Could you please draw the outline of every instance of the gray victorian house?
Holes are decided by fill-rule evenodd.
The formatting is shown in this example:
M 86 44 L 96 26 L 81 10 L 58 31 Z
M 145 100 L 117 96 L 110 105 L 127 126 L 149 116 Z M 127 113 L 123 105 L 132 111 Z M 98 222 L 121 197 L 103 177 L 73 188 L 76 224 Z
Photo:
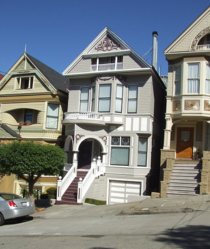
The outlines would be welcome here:
M 149 64 L 112 31 L 106 27 L 88 46 L 64 71 L 63 75 L 69 79 L 69 89 L 68 110 L 63 121 L 66 136 L 65 149 L 67 156 L 67 162 L 65 166 L 65 177 L 58 181 L 57 203 L 83 203 L 87 197 L 99 200 L 105 200 L 107 204 L 122 203 L 138 200 L 142 196 L 159 189 L 159 165 L 164 125 L 165 101 L 165 87 L 155 68 Z M 153 39 L 157 39 L 157 32 L 153 32 Z

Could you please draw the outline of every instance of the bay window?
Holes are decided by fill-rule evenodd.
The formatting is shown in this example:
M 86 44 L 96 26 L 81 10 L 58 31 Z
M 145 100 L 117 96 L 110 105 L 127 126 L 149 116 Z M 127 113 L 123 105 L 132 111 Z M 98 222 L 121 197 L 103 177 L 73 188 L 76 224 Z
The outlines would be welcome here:
M 193 64 L 188 64 L 188 93 L 199 93 L 200 78 L 199 77 L 199 63 L 191 63 Z
M 111 157 L 110 164 L 113 165 L 129 166 L 130 145 L 130 137 L 123 137 L 113 136 L 111 139 Z
M 205 89 L 205 93 L 210 94 L 210 66 L 208 63 L 206 66 L 206 80 Z
M 116 92 L 116 97 L 115 108 L 115 112 L 118 113 L 122 113 L 122 108 L 123 92 L 123 86 L 121 85 L 117 85 Z
M 98 111 L 101 112 L 110 112 L 111 95 L 111 84 L 103 84 L 99 86 L 99 100 Z
M 80 111 L 83 112 L 87 112 L 88 110 L 88 104 L 89 92 L 89 88 L 85 87 L 83 88 L 81 88 L 80 104 Z
M 46 128 L 53 129 L 57 129 L 58 127 L 59 111 L 59 105 L 55 104 L 52 104 L 48 103 L 47 112 L 46 124 Z
M 147 138 L 139 137 L 138 150 L 138 161 L 137 165 L 142 167 L 146 167 L 147 163 L 147 140 L 148 140 Z
M 175 95 L 180 95 L 181 93 L 181 66 L 179 66 L 175 68 Z
M 129 86 L 128 89 L 128 111 L 126 112 L 131 113 L 136 113 L 137 111 L 137 100 L 138 90 L 138 86 L 136 85 L 132 85 L 134 86 Z

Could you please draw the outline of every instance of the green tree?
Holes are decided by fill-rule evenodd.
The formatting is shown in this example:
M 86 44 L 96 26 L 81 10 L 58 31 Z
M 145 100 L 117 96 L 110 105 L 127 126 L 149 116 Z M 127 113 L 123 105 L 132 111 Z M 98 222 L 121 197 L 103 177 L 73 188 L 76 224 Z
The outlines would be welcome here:
M 7 175 L 14 174 L 19 178 L 23 179 L 28 183 L 29 193 L 29 197 L 33 202 L 33 187 L 42 174 L 45 175 L 58 175 L 64 167 L 65 161 L 65 152 L 61 148 L 57 146 L 47 145 L 42 145 L 37 143 L 31 142 L 18 142 L 16 141 L 10 144 L 3 144 L 0 148 L 0 172 L 7 174 Z

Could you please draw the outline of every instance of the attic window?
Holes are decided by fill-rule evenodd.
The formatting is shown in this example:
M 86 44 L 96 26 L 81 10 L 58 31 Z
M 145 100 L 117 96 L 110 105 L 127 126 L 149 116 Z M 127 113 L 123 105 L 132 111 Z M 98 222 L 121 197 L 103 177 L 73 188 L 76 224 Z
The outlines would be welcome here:
M 20 77 L 18 78 L 17 79 L 17 88 L 15 89 L 21 89 L 19 90 L 24 89 L 33 89 L 33 77 Z
M 123 56 L 113 56 L 111 57 L 106 57 L 96 58 L 92 58 L 91 63 L 91 71 L 100 71 L 113 70 L 122 69 L 123 67 Z

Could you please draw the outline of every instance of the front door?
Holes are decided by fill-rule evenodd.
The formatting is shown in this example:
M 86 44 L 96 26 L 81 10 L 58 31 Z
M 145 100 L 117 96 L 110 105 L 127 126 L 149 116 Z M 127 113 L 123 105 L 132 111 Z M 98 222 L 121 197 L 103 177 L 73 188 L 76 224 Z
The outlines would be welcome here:
M 194 128 L 180 127 L 178 127 L 177 130 L 177 141 L 176 154 L 176 158 L 181 158 L 192 159 L 193 155 L 193 140 Z
M 91 167 L 91 159 L 92 145 L 92 141 L 83 141 L 80 146 L 79 149 L 78 166 L 79 169 L 90 169 Z

